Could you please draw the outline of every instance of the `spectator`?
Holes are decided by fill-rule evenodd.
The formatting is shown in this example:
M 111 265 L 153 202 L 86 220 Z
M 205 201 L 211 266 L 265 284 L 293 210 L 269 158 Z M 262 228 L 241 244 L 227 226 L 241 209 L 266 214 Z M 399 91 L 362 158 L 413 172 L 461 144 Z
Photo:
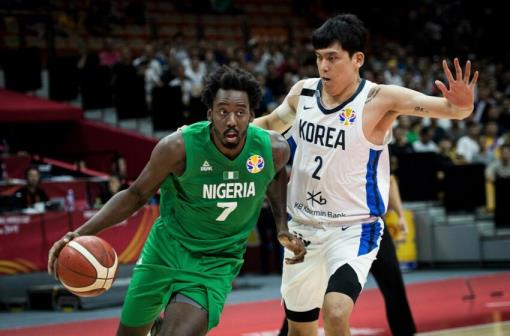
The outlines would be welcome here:
M 393 142 L 389 146 L 391 155 L 399 156 L 405 154 L 414 152 L 413 147 L 408 141 L 406 136 L 407 130 L 402 126 L 399 125 L 394 128 L 393 132 L 394 138 Z
M 260 82 L 262 89 L 262 98 L 259 107 L 255 111 L 255 116 L 258 117 L 267 113 L 273 110 L 277 105 L 274 99 L 271 89 L 266 85 L 266 81 L 265 77 L 261 74 L 257 74 L 256 79 Z
M 486 176 L 487 180 L 494 182 L 498 178 L 510 178 L 510 144 L 503 144 L 500 149 L 501 149 L 501 158 L 491 163 L 486 169 Z
M 167 84 L 171 87 L 180 87 L 182 96 L 182 103 L 187 111 L 188 111 L 191 97 L 192 85 L 192 81 L 186 76 L 185 69 L 184 65 L 180 64 L 177 69 L 176 77 Z
M 105 190 L 102 191 L 100 195 L 101 206 L 107 202 L 110 198 L 118 192 L 122 190 L 126 189 L 127 186 L 122 184 L 121 179 L 116 175 L 111 175 L 106 186 Z
M 163 85 L 161 78 L 163 72 L 163 68 L 161 63 L 156 57 L 156 50 L 154 44 L 145 44 L 144 51 L 143 55 L 137 58 L 133 62 L 133 64 L 137 69 L 142 66 L 146 65 L 145 72 L 145 91 L 147 106 L 151 107 L 152 97 L 152 91 L 154 87 L 162 87 Z
M 6 170 L 6 166 L 4 162 L 3 162 L 0 157 L 0 181 L 2 180 L 6 180 L 8 179 L 8 175 Z
M 451 124 L 449 128 L 447 130 L 447 136 L 451 139 L 453 143 L 457 143 L 460 138 L 465 135 L 465 131 L 464 126 L 462 122 L 458 120 L 450 120 Z
M 219 64 L 216 60 L 215 55 L 213 50 L 207 50 L 205 53 L 205 60 L 204 62 L 206 70 L 206 74 L 208 74 L 212 73 L 218 69 L 219 68 Z
M 498 138 L 499 128 L 497 122 L 493 121 L 489 121 L 485 124 L 484 129 L 484 135 L 483 140 L 484 138 L 483 144 L 487 151 L 491 153 L 494 157 L 499 158 Z
M 39 170 L 35 167 L 29 167 L 25 173 L 27 184 L 16 192 L 13 196 L 18 199 L 20 205 L 24 208 L 32 207 L 36 203 L 48 201 L 48 197 L 45 191 L 41 188 L 40 183 L 40 174 Z
M 189 58 L 187 50 L 185 43 L 185 37 L 183 33 L 179 32 L 177 32 L 173 37 L 172 43 L 172 47 L 170 51 L 171 56 L 175 58 L 180 64 L 185 64 L 189 62 Z
M 403 79 L 399 73 L 397 60 L 394 57 L 387 62 L 387 66 L 385 71 L 384 72 L 384 78 L 385 84 L 388 84 L 402 86 L 404 85 Z
M 431 129 L 432 133 L 432 139 L 434 143 L 438 144 L 441 140 L 447 136 L 446 132 L 443 127 L 439 125 L 438 121 L 440 120 L 436 118 L 430 118 L 430 123 L 428 127 Z
M 439 152 L 438 153 L 438 161 L 440 170 L 443 170 L 445 166 L 450 166 L 456 164 L 459 160 L 456 153 L 451 139 L 446 137 L 439 142 L 438 147 Z
M 106 38 L 104 41 L 104 45 L 102 50 L 99 53 L 100 66 L 101 65 L 111 67 L 117 63 L 120 59 L 121 55 L 117 48 L 115 43 L 112 38 Z
M 406 126 L 407 132 L 406 136 L 409 143 L 412 144 L 417 141 L 419 140 L 419 135 L 421 131 L 422 125 L 422 120 L 412 117 L 406 116 L 404 116 L 408 118 L 400 118 L 398 119 L 403 119 L 402 122 L 407 119 L 409 123 L 409 126 Z M 406 125 L 405 122 L 404 125 Z
M 113 103 L 117 113 L 117 119 L 120 120 L 143 117 L 147 116 L 147 108 L 145 94 L 145 65 L 139 64 L 138 70 L 133 64 L 131 50 L 127 47 L 121 48 L 120 59 L 113 67 L 112 72 L 112 81 Z
M 413 143 L 413 148 L 415 152 L 433 152 L 437 153 L 438 152 L 438 148 L 437 146 L 432 139 L 434 134 L 432 129 L 428 127 L 423 127 L 420 131 L 420 135 L 419 140 Z
M 486 136 L 480 136 L 478 140 L 479 147 L 480 149 L 478 153 L 474 154 L 472 159 L 472 163 L 479 163 L 483 164 L 487 166 L 495 160 L 495 158 L 494 151 L 491 151 L 488 145 L 487 146 Z
M 466 122 L 467 134 L 459 139 L 457 145 L 456 150 L 457 154 L 461 156 L 466 163 L 471 163 L 474 156 L 475 155 L 480 152 L 480 147 L 478 141 L 480 130 L 480 126 L 476 123 L 471 121 L 467 123 Z
M 121 184 L 126 184 L 127 174 L 127 167 L 125 158 L 121 155 L 120 154 L 116 154 L 112 160 L 111 167 L 111 173 L 119 178 Z

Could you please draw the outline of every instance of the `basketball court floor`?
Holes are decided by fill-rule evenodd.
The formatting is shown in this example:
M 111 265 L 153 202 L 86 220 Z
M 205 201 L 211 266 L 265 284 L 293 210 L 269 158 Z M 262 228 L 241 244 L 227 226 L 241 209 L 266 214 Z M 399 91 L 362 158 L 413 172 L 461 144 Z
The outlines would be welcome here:
M 455 336 L 466 335 L 510 335 L 510 272 L 503 270 L 474 269 L 470 270 L 415 271 L 404 274 L 411 307 L 420 335 L 435 336 L 451 335 Z M 236 280 L 236 287 L 229 297 L 222 316 L 219 326 L 210 332 L 210 336 L 271 336 L 276 335 L 283 318 L 283 311 L 280 304 L 279 293 L 280 277 L 276 275 L 268 276 L 243 275 Z M 78 310 L 70 312 L 40 311 L 0 312 L 0 336 L 76 336 L 95 335 L 99 336 L 114 335 L 120 312 L 120 307 L 89 310 Z M 369 335 L 384 336 L 391 335 L 386 320 L 383 300 L 372 278 L 371 277 L 357 303 L 351 319 L 352 335 Z

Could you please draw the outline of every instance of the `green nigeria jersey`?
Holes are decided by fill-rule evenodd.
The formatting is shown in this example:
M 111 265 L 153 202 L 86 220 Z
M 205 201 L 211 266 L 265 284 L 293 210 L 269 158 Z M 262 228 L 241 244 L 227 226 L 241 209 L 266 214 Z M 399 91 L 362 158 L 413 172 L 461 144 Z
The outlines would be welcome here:
M 275 174 L 270 136 L 268 132 L 250 124 L 248 128 L 246 141 L 240 154 L 232 160 L 223 155 L 213 143 L 210 137 L 210 122 L 206 121 L 190 125 L 182 130 L 186 155 L 186 167 L 182 176 L 168 175 L 161 188 L 160 213 L 168 232 L 190 251 L 238 258 L 242 258 L 248 237 L 256 224 L 267 189 Z

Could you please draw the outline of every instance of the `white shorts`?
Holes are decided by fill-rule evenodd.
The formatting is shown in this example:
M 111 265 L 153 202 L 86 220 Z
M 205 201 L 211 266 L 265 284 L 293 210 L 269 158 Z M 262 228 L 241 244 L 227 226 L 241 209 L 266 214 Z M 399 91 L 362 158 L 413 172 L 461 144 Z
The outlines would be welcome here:
M 322 307 L 330 277 L 344 264 L 349 264 L 355 272 L 362 289 L 372 264 L 378 252 L 384 227 L 383 219 L 378 219 L 374 222 L 365 224 L 357 224 L 349 226 L 328 226 L 316 227 L 308 225 L 299 224 L 290 220 L 289 225 L 289 231 L 299 236 L 304 242 L 307 248 L 307 252 L 303 263 L 290 265 L 284 263 L 282 278 L 281 293 L 287 309 L 296 312 L 303 312 Z M 292 257 L 293 253 L 285 249 L 285 257 Z

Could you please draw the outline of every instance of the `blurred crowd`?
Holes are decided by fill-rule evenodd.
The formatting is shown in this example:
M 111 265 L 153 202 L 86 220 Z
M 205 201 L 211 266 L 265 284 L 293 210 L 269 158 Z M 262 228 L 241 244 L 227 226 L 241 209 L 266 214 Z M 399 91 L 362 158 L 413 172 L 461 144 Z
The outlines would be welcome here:
M 315 58 L 311 45 L 307 43 L 292 45 L 252 39 L 246 47 L 223 46 L 216 42 L 203 40 L 196 42 L 185 39 L 184 34 L 175 34 L 173 41 L 146 44 L 142 54 L 135 56 L 127 46 L 116 45 L 110 39 L 97 56 L 99 63 L 112 68 L 114 94 L 118 85 L 124 85 L 122 78 L 124 72 L 136 73 L 143 79 L 145 102 L 150 109 L 153 102 L 153 89 L 163 87 L 179 87 L 181 94 L 181 100 L 185 113 L 194 116 L 193 121 L 203 119 L 205 110 L 200 101 L 200 96 L 205 77 L 222 64 L 244 68 L 252 72 L 263 86 L 264 96 L 261 104 L 255 112 L 259 115 L 269 112 L 280 103 L 292 85 L 299 79 L 316 76 Z M 481 72 L 474 112 L 467 121 L 455 121 L 401 117 L 395 126 L 392 152 L 397 154 L 405 152 L 438 152 L 451 164 L 467 163 L 481 163 L 489 165 L 505 158 L 504 144 L 510 144 L 510 69 L 504 68 L 503 64 L 493 63 L 486 59 L 473 57 L 474 68 Z M 405 86 L 432 95 L 440 94 L 433 82 L 437 79 L 443 80 L 440 56 L 425 57 L 413 55 L 411 48 L 389 42 L 368 56 L 362 75 L 367 79 L 380 83 Z
M 304 78 L 317 76 L 314 53 L 310 40 L 289 29 L 288 39 L 246 34 L 244 41 L 234 44 L 225 41 L 187 35 L 194 27 L 174 33 L 170 38 L 159 38 L 157 20 L 146 10 L 156 2 L 128 2 L 104 0 L 77 6 L 72 2 L 63 2 L 67 15 L 60 15 L 56 21 L 57 35 L 84 30 L 90 35 L 103 38 L 102 48 L 83 45 L 77 63 L 72 66 L 78 70 L 78 80 L 84 110 L 114 106 L 119 119 L 152 117 L 154 126 L 161 129 L 170 130 L 205 118 L 206 109 L 200 98 L 205 77 L 223 64 L 246 69 L 254 74 L 263 87 L 263 99 L 256 111 L 257 116 L 269 112 L 280 103 L 293 84 Z M 395 125 L 391 149 L 394 169 L 398 169 L 398 155 L 411 152 L 433 152 L 438 154 L 443 165 L 481 163 L 487 167 L 487 177 L 509 176 L 508 147 L 510 143 L 510 72 L 508 52 L 502 43 L 492 43 L 494 34 L 499 31 L 498 25 L 503 15 L 496 5 L 476 6 L 457 1 L 432 5 L 427 0 L 411 4 L 401 4 L 391 11 L 390 4 L 370 4 L 371 12 L 361 16 L 372 31 L 362 76 L 377 83 L 401 85 L 432 95 L 440 94 L 434 83 L 435 79 L 443 80 L 442 59 L 452 62 L 452 58 L 458 56 L 463 64 L 469 58 L 480 75 L 473 115 L 468 120 L 454 121 L 401 117 Z M 361 12 L 369 4 L 365 1 L 347 5 L 333 1 L 308 1 L 294 1 L 292 16 L 306 22 L 310 33 L 317 23 L 333 13 L 344 11 Z M 130 39 L 112 35 L 112 24 L 148 26 L 151 33 L 143 49 L 133 46 Z M 195 14 L 242 15 L 241 3 L 227 1 L 219 7 L 210 4 Z M 184 1 L 171 3 L 177 13 L 191 13 L 197 1 Z M 162 118 L 171 119 L 158 126 Z

